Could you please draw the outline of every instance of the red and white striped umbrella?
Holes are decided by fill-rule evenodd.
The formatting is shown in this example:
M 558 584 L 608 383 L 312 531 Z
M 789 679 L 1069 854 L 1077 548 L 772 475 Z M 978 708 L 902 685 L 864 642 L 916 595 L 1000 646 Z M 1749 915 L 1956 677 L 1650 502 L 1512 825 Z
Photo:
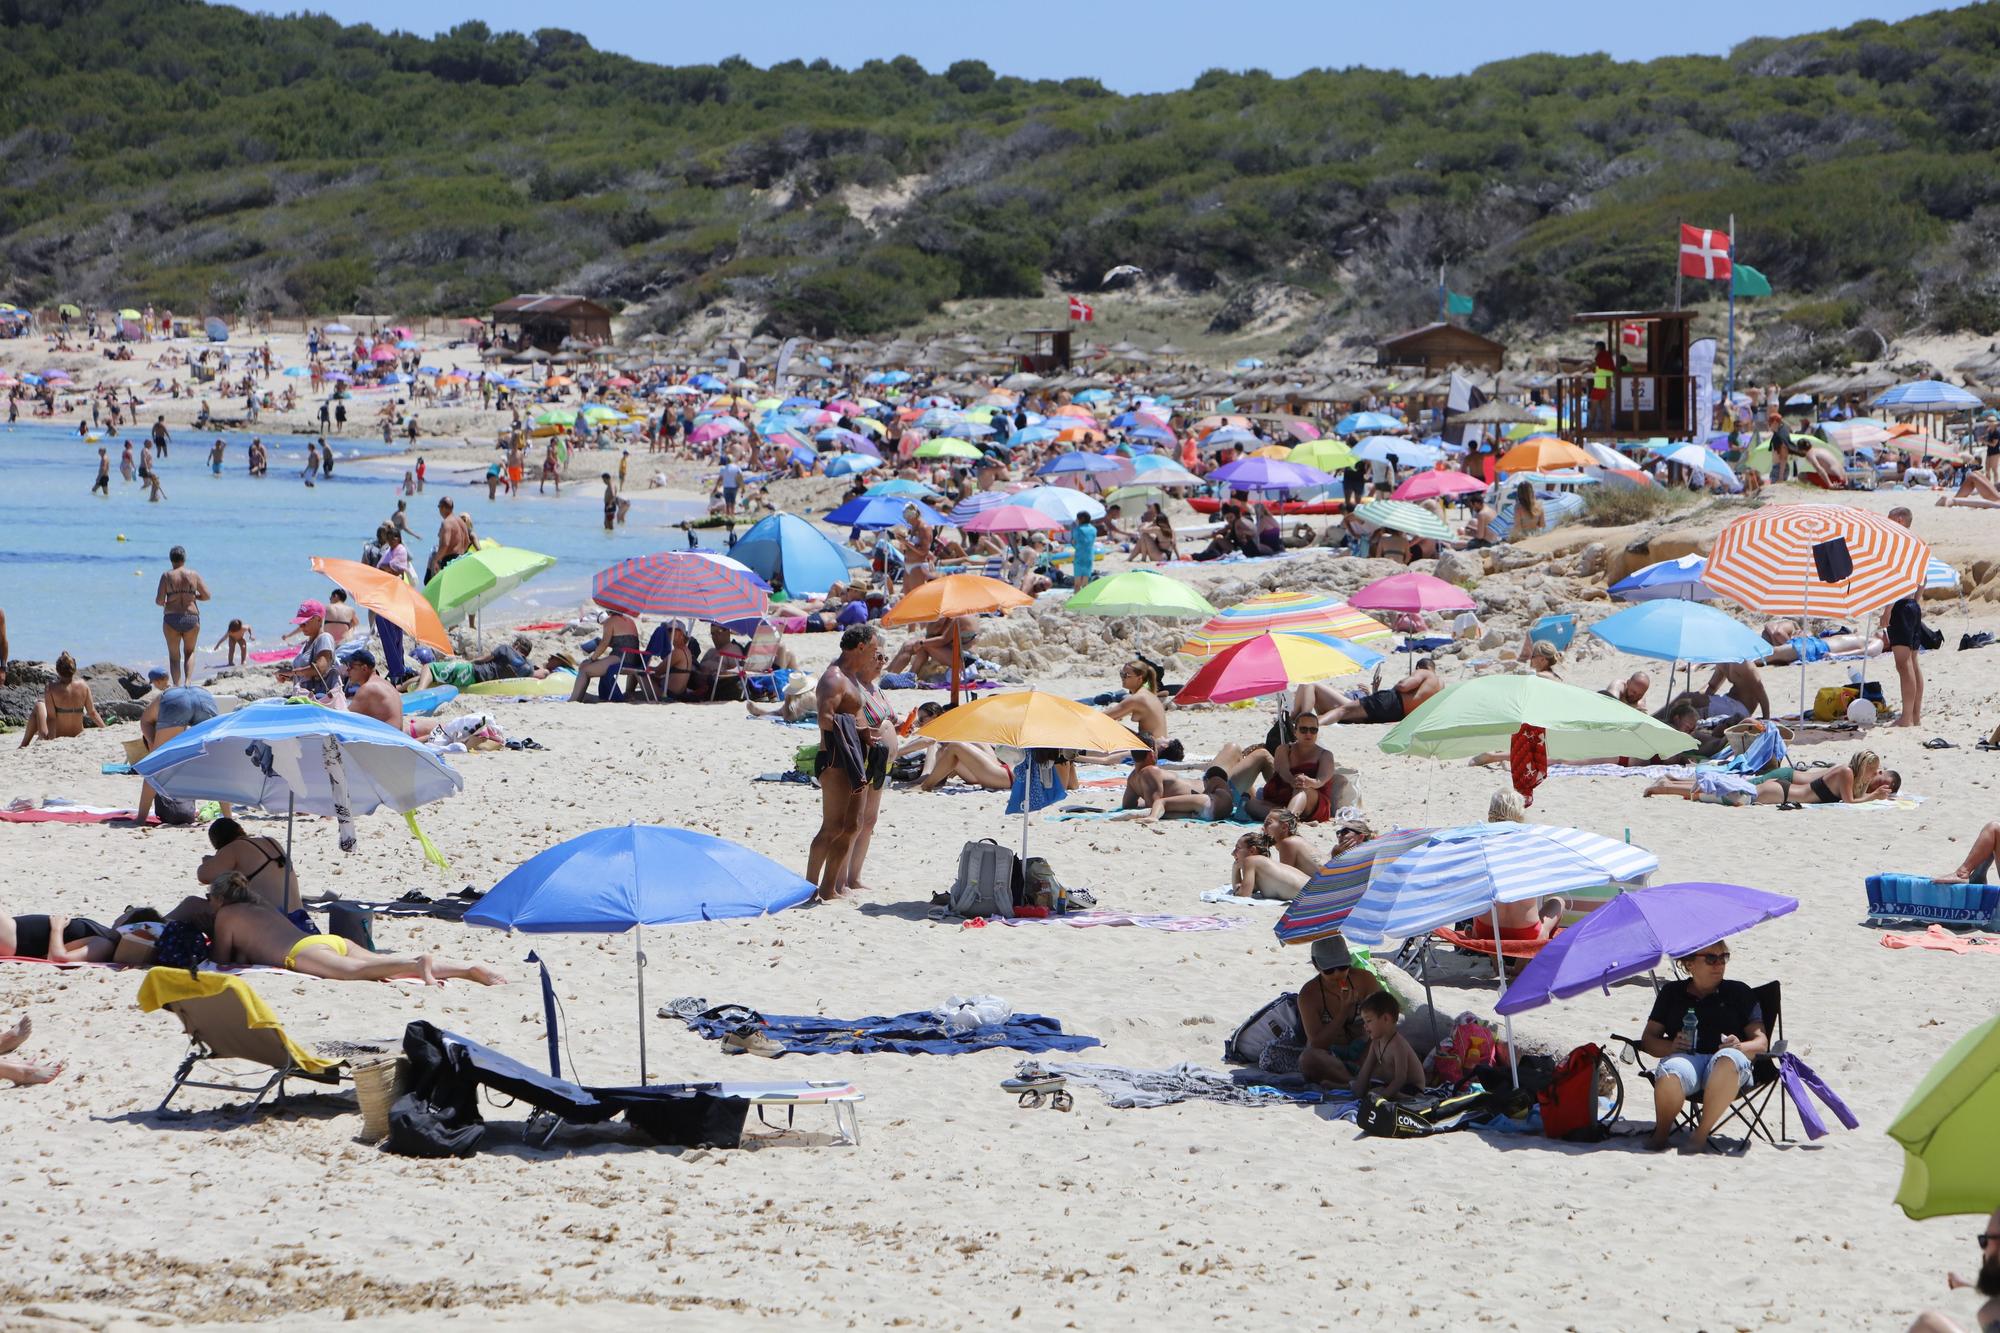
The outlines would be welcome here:
M 1703 578 L 1714 590 L 1746 606 L 1766 612 L 1849 618 L 1873 613 L 1922 587 L 1929 555 L 1928 545 L 1903 526 L 1873 513 L 1849 506 L 1797 504 L 1766 507 L 1730 522 L 1717 537 Z M 1813 548 L 1836 538 L 1844 539 L 1853 568 L 1851 576 L 1833 584 L 1819 581 Z

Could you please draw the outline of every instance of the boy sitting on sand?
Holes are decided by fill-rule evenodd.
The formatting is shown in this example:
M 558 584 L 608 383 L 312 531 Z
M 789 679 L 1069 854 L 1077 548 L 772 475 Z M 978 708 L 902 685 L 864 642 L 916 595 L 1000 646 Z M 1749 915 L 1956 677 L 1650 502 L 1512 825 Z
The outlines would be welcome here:
M 1381 1082 L 1379 1095 L 1388 1098 L 1419 1092 L 1423 1089 L 1422 1066 L 1411 1045 L 1399 1032 L 1400 1004 L 1394 995 L 1386 991 L 1378 991 L 1364 998 L 1359 1005 L 1362 1024 L 1370 1044 L 1351 1086 L 1356 1095 L 1366 1094 L 1372 1080 Z

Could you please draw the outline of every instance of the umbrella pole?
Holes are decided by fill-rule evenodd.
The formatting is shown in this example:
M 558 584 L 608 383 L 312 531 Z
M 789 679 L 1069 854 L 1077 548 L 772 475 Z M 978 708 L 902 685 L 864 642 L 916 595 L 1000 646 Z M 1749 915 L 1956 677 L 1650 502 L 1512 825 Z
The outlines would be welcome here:
M 648 1083 L 646 1033 L 646 1005 L 644 993 L 644 975 L 645 957 L 643 949 L 643 926 L 635 926 L 635 974 L 637 981 L 640 1061 L 641 1065 L 641 1087 Z
M 292 857 L 293 825 L 295 809 L 295 793 L 288 792 L 288 800 L 286 834 L 286 862 L 288 868 L 295 864 Z
M 960 690 L 962 663 L 961 631 L 959 620 L 953 616 L 951 633 L 952 638 L 953 662 L 951 680 L 951 703 L 954 707 L 960 702 Z
M 1020 858 L 1024 869 L 1027 857 L 1031 796 L 1034 781 L 1033 764 L 1033 751 L 1027 751 L 1023 761 L 1028 767 L 1023 789 L 1023 802 Z
M 1496 900 L 1489 906 L 1494 933 L 1496 972 L 1503 994 L 1506 988 L 1501 931 Z M 1507 1015 L 1504 1020 L 1510 1067 L 1515 1086 L 1518 1087 L 1518 1056 L 1511 1025 L 1511 1015 Z

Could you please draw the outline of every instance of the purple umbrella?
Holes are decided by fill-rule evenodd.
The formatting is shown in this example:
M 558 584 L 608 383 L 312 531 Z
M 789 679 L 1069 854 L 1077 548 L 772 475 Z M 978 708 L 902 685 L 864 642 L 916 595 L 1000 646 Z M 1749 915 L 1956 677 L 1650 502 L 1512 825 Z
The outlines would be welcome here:
M 1793 898 L 1730 884 L 1684 883 L 1663 885 L 1622 894 L 1588 914 L 1581 923 L 1555 936 L 1522 970 L 1496 1005 L 1496 1012 L 1507 1016 L 1569 997 L 1653 970 L 1663 956 L 1680 958 L 1762 922 L 1794 911 L 1799 903 Z
M 1314 468 L 1281 460 L 1253 456 L 1237 460 L 1214 470 L 1206 475 L 1206 480 L 1226 484 L 1233 489 L 1271 491 L 1299 490 L 1332 484 L 1337 480 L 1329 474 Z

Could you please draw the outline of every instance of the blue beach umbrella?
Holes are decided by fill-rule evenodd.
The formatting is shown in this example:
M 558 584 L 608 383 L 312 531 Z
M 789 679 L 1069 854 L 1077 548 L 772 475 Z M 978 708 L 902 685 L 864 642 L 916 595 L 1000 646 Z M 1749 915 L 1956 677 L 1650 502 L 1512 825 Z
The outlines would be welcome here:
M 951 524 L 953 520 L 941 514 L 918 498 L 889 495 L 865 495 L 843 504 L 826 515 L 824 521 L 833 526 L 878 530 L 905 524 L 904 506 L 914 505 L 925 522 L 934 526 Z
M 612 934 L 634 931 L 640 1038 L 641 1083 L 646 1077 L 643 928 L 653 926 L 762 916 L 802 905 L 814 894 L 812 883 L 756 852 L 725 840 L 679 828 L 630 824 L 588 832 L 542 851 L 506 875 L 463 918 L 468 925 L 531 933 Z
M 1763 637 L 1721 610 L 1690 600 L 1668 598 L 1646 601 L 1620 611 L 1589 627 L 1590 633 L 1623 653 L 1672 662 L 1718 663 L 1756 661 L 1772 650 Z
M 934 488 L 914 480 L 901 478 L 893 478 L 870 485 L 865 493 L 870 496 L 903 496 L 929 499 L 943 494 Z
M 1342 436 L 1404 429 L 1404 423 L 1394 416 L 1379 412 L 1365 411 L 1348 415 L 1336 423 L 1332 433 Z
M 1399 468 L 1430 468 L 1441 458 L 1441 450 L 1412 439 L 1378 435 L 1360 441 L 1351 449 L 1354 457 L 1362 461 L 1387 465 L 1390 454 L 1395 455 Z
M 1037 475 L 1056 475 L 1080 473 L 1094 473 L 1114 471 L 1119 467 L 1118 463 L 1095 453 L 1081 452 L 1072 452 L 1062 454 L 1042 465 L 1037 471 Z
M 732 546 L 727 554 L 792 595 L 825 593 L 834 583 L 846 580 L 848 567 L 840 547 L 803 518 L 780 512 L 758 521 Z
M 1612 595 L 1628 601 L 1640 602 L 1664 598 L 1678 598 L 1705 601 L 1715 600 L 1717 595 L 1702 579 L 1706 566 L 1706 558 L 1696 555 L 1687 555 L 1670 560 L 1658 562 L 1637 571 L 1611 586 L 1609 590 Z
M 1983 400 L 1968 390 L 1937 380 L 1924 380 L 1900 384 L 1886 391 L 1871 401 L 1871 406 L 1897 408 L 1907 411 L 1931 410 L 1948 412 L 1979 409 L 1984 405 Z
M 831 477 L 839 477 L 863 473 L 881 466 L 882 459 L 861 453 L 839 454 L 827 461 L 824 470 L 824 475 Z

